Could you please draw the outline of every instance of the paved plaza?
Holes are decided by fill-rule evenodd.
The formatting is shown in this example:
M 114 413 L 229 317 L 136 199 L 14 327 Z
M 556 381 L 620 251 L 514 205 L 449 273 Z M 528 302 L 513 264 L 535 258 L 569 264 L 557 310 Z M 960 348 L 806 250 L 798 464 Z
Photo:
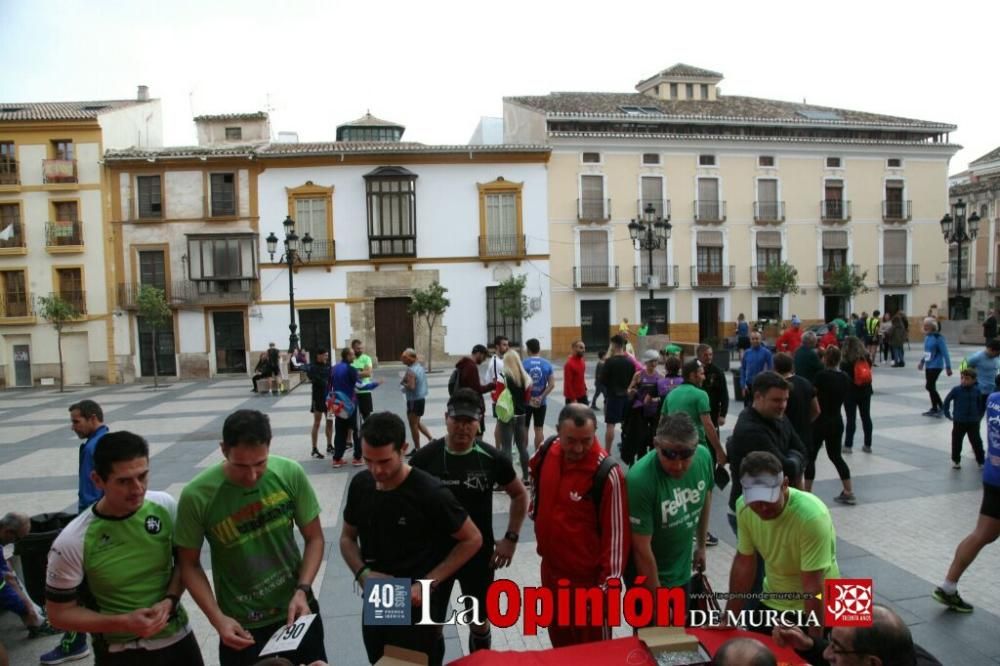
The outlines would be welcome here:
M 853 456 L 845 457 L 851 469 L 859 504 L 845 507 L 832 501 L 841 488 L 835 470 L 821 452 L 814 492 L 830 506 L 838 536 L 838 558 L 843 577 L 873 578 L 877 600 L 894 607 L 911 627 L 915 638 L 946 664 L 1000 664 L 1000 593 L 996 572 L 1000 570 L 1000 543 L 986 548 L 961 581 L 960 592 L 976 609 L 972 615 L 954 615 L 930 599 L 930 591 L 942 580 L 956 545 L 974 526 L 981 497 L 981 475 L 968 448 L 960 472 L 950 469 L 950 422 L 920 416 L 930 406 L 916 364 L 920 356 L 916 346 L 908 352 L 906 369 L 879 367 L 874 370 L 874 453 L 861 453 L 860 431 Z M 329 663 L 339 665 L 367 664 L 360 636 L 361 601 L 339 553 L 340 521 L 348 482 L 355 469 L 331 470 L 328 460 L 310 459 L 308 385 L 278 398 L 249 393 L 249 379 L 241 378 L 173 383 L 155 390 L 143 385 L 92 387 L 61 394 L 56 391 L 3 392 L 0 402 L 0 511 L 16 510 L 32 514 L 75 509 L 78 441 L 69 428 L 67 405 L 86 397 L 100 402 L 111 430 L 129 430 L 147 437 L 151 448 L 150 489 L 165 490 L 178 498 L 184 484 L 200 470 L 221 460 L 218 444 L 224 417 L 237 408 L 255 408 L 269 412 L 274 433 L 271 452 L 301 461 L 309 474 L 323 508 L 321 518 L 327 542 L 326 558 L 314 585 L 322 609 Z M 725 591 L 736 541 L 725 520 L 725 493 L 716 493 L 710 529 L 723 540 L 708 552 L 710 578 L 716 591 Z M 18 619 L 8 614 L 0 617 L 0 640 L 8 647 L 13 665 L 32 664 L 56 643 L 56 638 L 27 639 Z M 501 573 L 522 585 L 538 585 L 540 568 L 530 519 L 523 530 L 512 568 Z M 435 436 L 443 435 L 448 372 L 431 374 L 425 422 Z M 403 398 L 397 387 L 402 367 L 387 367 L 375 373 L 384 384 L 375 392 L 375 407 L 403 414 Z M 493 632 L 494 648 L 520 650 L 549 646 L 544 629 L 536 637 L 525 637 L 518 626 Z M 217 636 L 190 597 L 185 597 L 207 664 L 217 664 Z M 447 627 L 447 661 L 464 655 L 467 633 Z M 496 494 L 495 525 L 501 535 L 506 528 L 507 496 Z M 557 370 L 557 389 L 549 409 L 547 435 L 561 404 L 562 374 Z M 938 383 L 942 395 L 959 380 L 957 374 Z M 735 407 L 722 433 L 730 433 L 739 410 Z M 972 353 L 973 348 L 952 349 L 953 359 Z M 592 385 L 593 359 L 588 362 L 588 385 Z M 206 546 L 202 563 L 210 569 Z

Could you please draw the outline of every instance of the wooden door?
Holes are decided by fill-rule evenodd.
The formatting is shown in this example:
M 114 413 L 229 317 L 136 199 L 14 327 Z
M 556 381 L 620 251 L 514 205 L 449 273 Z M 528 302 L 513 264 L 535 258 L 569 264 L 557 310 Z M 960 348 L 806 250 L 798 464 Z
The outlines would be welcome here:
M 718 342 L 719 334 L 719 330 L 720 310 L 721 300 L 716 298 L 703 298 L 699 300 L 699 342 L 705 342 L 714 339 Z
M 309 358 L 314 358 L 318 349 L 330 350 L 330 309 L 306 309 L 298 311 L 299 316 L 301 348 L 311 353 Z M 339 358 L 339 354 L 335 349 L 330 356 Z
M 393 362 L 398 361 L 403 351 L 407 348 L 412 348 L 414 344 L 414 328 L 413 319 L 408 310 L 411 300 L 408 296 L 401 298 L 375 298 L 376 355 L 379 362 Z
M 610 300 L 585 300 L 580 302 L 581 337 L 588 351 L 594 352 L 607 348 L 609 344 L 610 316 Z
M 247 372 L 246 351 L 246 345 L 244 331 L 243 313 L 239 311 L 219 311 L 213 313 L 214 334 L 216 361 L 216 369 L 218 373 L 243 373 Z

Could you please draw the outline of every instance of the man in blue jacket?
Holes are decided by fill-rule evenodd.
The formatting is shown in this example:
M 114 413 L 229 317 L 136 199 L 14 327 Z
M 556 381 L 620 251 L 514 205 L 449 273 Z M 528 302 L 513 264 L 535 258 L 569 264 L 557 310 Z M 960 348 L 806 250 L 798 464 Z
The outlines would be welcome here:
M 761 372 L 773 369 L 773 362 L 772 353 L 766 347 L 761 344 L 761 333 L 754 330 L 750 335 L 751 348 L 745 351 L 741 364 L 740 378 L 744 393 L 744 404 L 748 405 L 753 401 L 751 388 L 754 378 Z

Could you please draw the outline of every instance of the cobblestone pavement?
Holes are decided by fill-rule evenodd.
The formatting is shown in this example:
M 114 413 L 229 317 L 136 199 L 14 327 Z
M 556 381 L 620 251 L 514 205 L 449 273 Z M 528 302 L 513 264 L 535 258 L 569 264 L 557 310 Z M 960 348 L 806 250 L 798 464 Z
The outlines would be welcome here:
M 950 465 L 950 423 L 921 416 L 928 405 L 916 348 L 908 353 L 906 369 L 875 368 L 874 453 L 866 454 L 859 450 L 848 458 L 859 504 L 845 507 L 831 501 L 841 488 L 833 467 L 821 453 L 814 492 L 831 506 L 838 535 L 838 558 L 844 577 L 873 577 L 877 599 L 894 607 L 912 627 L 916 640 L 948 664 L 1000 663 L 1000 594 L 995 573 L 1000 569 L 1000 545 L 987 547 L 962 579 L 961 592 L 977 609 L 971 616 L 953 615 L 930 599 L 929 593 L 942 579 L 956 545 L 975 524 L 981 495 L 981 477 L 967 449 L 962 470 L 953 472 Z M 236 378 L 202 382 L 177 382 L 156 391 L 141 385 L 85 388 L 61 394 L 55 391 L 4 392 L 0 397 L 0 511 L 16 510 L 34 514 L 75 508 L 78 441 L 68 427 L 67 405 L 84 397 L 95 399 L 105 408 L 107 422 L 113 430 L 130 430 L 146 436 L 151 446 L 151 489 L 165 489 L 176 497 L 195 472 L 222 459 L 217 447 L 223 419 L 233 410 L 245 406 L 269 412 L 274 430 L 272 452 L 300 460 L 310 475 L 323 508 L 321 519 L 327 540 L 327 556 L 315 585 L 323 613 L 330 664 L 367 664 L 360 636 L 360 601 L 337 547 L 345 490 L 353 469 L 331 470 L 329 462 L 309 459 L 309 392 L 305 385 L 284 396 L 259 396 L 249 393 L 249 379 Z M 718 592 L 726 589 L 735 540 L 725 520 L 725 497 L 716 493 L 710 529 L 723 540 L 709 551 L 708 573 Z M 54 646 L 56 638 L 27 639 L 18 619 L 8 613 L 0 617 L 0 639 L 10 651 L 12 664 L 35 664 L 38 655 Z M 530 519 L 525 526 L 513 565 L 501 574 L 523 585 L 539 583 L 539 565 Z M 432 373 L 425 422 L 435 436 L 443 435 L 448 372 Z M 403 400 L 396 387 L 401 367 L 387 367 L 376 372 L 384 384 L 375 393 L 376 408 L 403 413 Z M 517 626 L 493 632 L 495 649 L 536 649 L 550 645 L 544 629 L 536 636 L 523 636 Z M 217 664 L 217 636 L 190 598 L 186 600 L 207 664 Z M 467 636 L 463 629 L 446 628 L 448 660 L 463 655 Z M 501 534 L 506 526 L 506 496 L 496 495 L 495 524 Z M 957 374 L 939 381 L 942 394 L 957 382 Z M 553 398 L 548 419 L 551 424 L 562 402 Z M 973 352 L 974 348 L 953 349 L 953 358 Z M 736 420 L 735 410 L 723 432 L 725 436 Z M 561 375 L 557 374 L 556 399 L 561 392 Z

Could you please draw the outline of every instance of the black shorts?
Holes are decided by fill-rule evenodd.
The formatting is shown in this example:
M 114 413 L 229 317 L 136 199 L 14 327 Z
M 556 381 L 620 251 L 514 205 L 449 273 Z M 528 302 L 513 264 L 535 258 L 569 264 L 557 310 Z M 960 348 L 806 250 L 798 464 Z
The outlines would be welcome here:
M 532 421 L 534 419 L 534 428 L 542 428 L 546 417 L 547 405 L 542 405 L 538 407 L 533 407 L 529 405 L 525 405 L 525 427 L 530 429 Z
M 737 344 L 737 348 L 741 350 L 749 349 L 751 345 L 750 338 L 741 336 L 742 337 L 738 337 Z
M 327 413 L 325 392 L 321 391 L 318 392 L 314 390 L 311 397 L 310 412 L 313 413 Z
M 419 417 L 423 417 L 425 410 L 425 399 L 420 399 L 416 400 L 406 400 L 406 414 L 415 414 Z
M 629 400 L 628 396 L 607 397 L 605 408 L 605 424 L 617 424 L 623 422 L 627 413 Z
M 980 513 L 981 514 L 994 519 L 1000 520 L 1000 487 L 985 483 L 983 485 L 984 490 Z
M 446 581 L 442 582 L 437 591 L 443 593 L 445 599 L 450 599 L 455 581 L 459 582 L 461 595 L 474 597 L 478 603 L 481 615 L 486 607 L 486 598 L 488 590 L 495 578 L 495 572 L 490 565 L 493 553 L 493 545 L 484 547 L 456 572 L 456 574 Z

